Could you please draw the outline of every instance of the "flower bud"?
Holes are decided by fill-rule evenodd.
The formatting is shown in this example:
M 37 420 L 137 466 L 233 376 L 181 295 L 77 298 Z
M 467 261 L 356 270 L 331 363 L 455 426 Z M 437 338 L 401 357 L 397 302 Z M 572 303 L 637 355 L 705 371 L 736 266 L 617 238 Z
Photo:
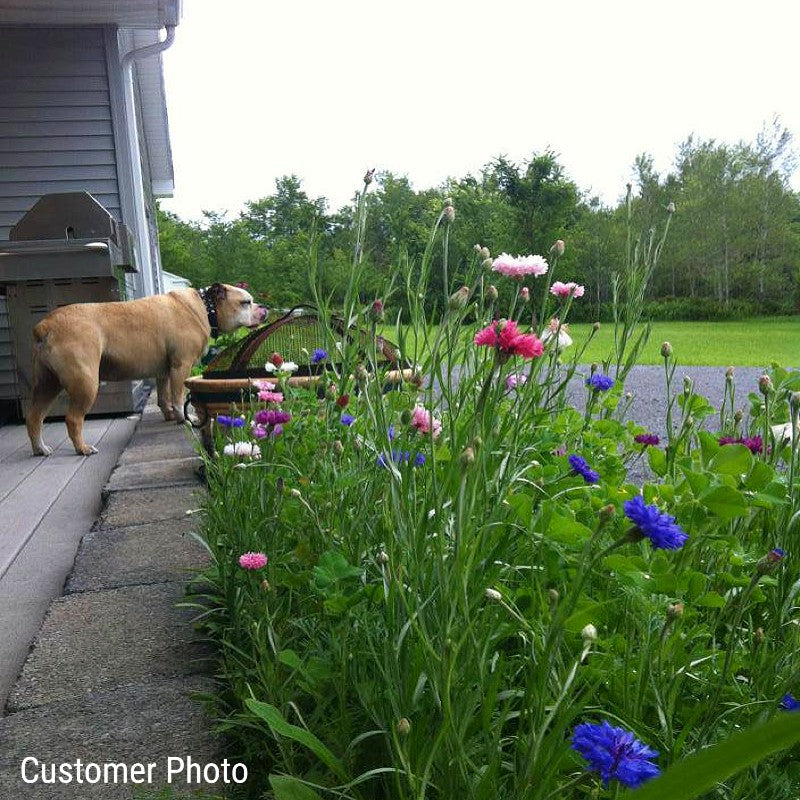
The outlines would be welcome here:
M 589 623 L 581 630 L 581 636 L 585 643 L 589 643 L 597 641 L 598 637 L 598 633 L 596 628 L 593 624 Z
M 404 717 L 398 721 L 397 726 L 397 731 L 399 735 L 403 737 L 407 736 L 410 732 L 411 728 L 411 724 L 409 720 Z
M 472 446 L 475 451 L 479 450 L 482 445 L 483 445 L 483 441 L 481 437 L 479 436 L 474 436 Z
M 676 602 L 676 603 L 668 605 L 666 615 L 668 620 L 672 621 L 679 618 L 683 615 L 685 608 L 684 603 L 680 602 Z
M 481 255 L 483 247 L 479 244 L 477 243 L 473 246 L 473 250 L 479 255 Z
M 598 371 L 599 367 L 599 366 L 596 362 L 592 362 L 590 366 L 590 374 L 593 375 Z
M 768 553 L 757 562 L 756 570 L 759 575 L 765 575 L 775 571 L 784 558 L 784 551 L 779 548 L 775 548 Z
M 676 210 L 675 203 L 671 201 L 668 204 L 666 209 L 669 214 L 674 214 Z
M 761 393 L 765 396 L 769 395 L 774 389 L 772 381 L 768 374 L 764 373 L 760 377 L 758 381 L 758 386 Z
M 559 600 L 559 592 L 554 588 L 548 589 L 548 598 L 552 605 L 556 605 Z
M 599 331 L 601 327 L 601 323 L 599 321 L 595 321 L 593 324 L 592 328 L 594 332 L 595 332 Z
M 490 248 L 483 246 L 485 247 L 482 247 L 480 252 L 481 256 L 484 260 L 491 259 L 491 253 L 489 249 Z
M 368 169 L 364 176 L 363 181 L 366 187 L 373 181 L 375 171 L 375 167 L 374 168 Z
M 490 284 L 486 287 L 485 294 L 487 300 L 491 303 L 495 302 L 498 298 L 498 291 L 495 286 Z
M 280 368 L 284 362 L 284 359 L 276 351 L 270 356 L 269 360 L 275 367 Z
M 666 359 L 672 356 L 673 350 L 671 343 L 667 341 L 662 343 L 660 352 L 662 357 Z
M 599 513 L 599 517 L 602 522 L 605 522 L 615 516 L 616 512 L 616 508 L 613 504 L 609 504 L 601 508 Z
M 765 638 L 765 633 L 762 627 L 757 627 L 754 633 L 755 644 L 759 645 L 762 644 Z
M 355 381 L 361 385 L 364 385 L 367 381 L 369 377 L 369 374 L 364 364 L 360 363 L 356 366 L 355 373 Z
M 376 299 L 372 304 L 369 311 L 369 318 L 375 322 L 382 322 L 384 318 L 384 305 L 381 299 Z
M 472 447 L 466 447 L 462 452 L 460 456 L 461 465 L 466 467 L 475 463 L 475 455 L 474 451 Z
M 302 496 L 301 491 L 296 488 L 291 488 L 290 493 L 291 497 L 296 498 L 301 498 Z
M 446 199 L 443 211 L 443 217 L 446 222 L 451 223 L 455 220 L 455 210 L 452 204 L 452 200 Z
M 376 558 L 377 562 L 381 565 L 387 564 L 389 560 L 388 554 L 383 550 L 378 552 Z
M 692 379 L 688 376 L 683 376 L 683 388 L 684 394 L 688 395 L 692 392 L 693 384 Z
M 410 410 L 404 409 L 401 413 L 400 419 L 402 424 L 406 425 L 410 424 L 412 418 L 412 414 Z
M 467 286 L 462 286 L 460 289 L 451 295 L 448 302 L 448 306 L 450 310 L 457 310 L 462 309 L 466 306 L 469 299 L 470 291 Z
M 344 447 L 342 441 L 337 439 L 333 444 L 333 449 L 336 455 L 342 455 L 344 451 Z
M 800 392 L 796 391 L 790 393 L 789 398 L 789 405 L 792 410 L 797 411 L 800 407 Z
M 493 260 L 490 258 L 492 257 L 488 257 L 483 260 L 482 265 L 485 269 L 490 270 L 492 270 L 491 269 L 493 265 Z
M 530 299 L 530 291 L 528 287 L 522 287 L 520 290 L 520 298 L 524 303 L 528 303 Z
M 727 382 L 732 382 L 734 378 L 734 368 L 733 366 L 730 366 L 726 369 L 725 376 Z
M 342 394 L 337 398 L 336 402 L 337 406 L 343 409 L 349 404 L 350 399 L 348 394 Z
M 742 422 L 743 417 L 743 411 L 741 410 L 737 410 L 734 414 L 734 420 L 737 424 Z
M 502 596 L 500 592 L 493 588 L 487 587 L 484 591 L 484 597 L 488 600 L 494 602 L 498 602 L 502 600 Z
M 550 253 L 558 257 L 564 254 L 565 248 L 565 244 L 563 240 L 557 239 L 550 249 Z

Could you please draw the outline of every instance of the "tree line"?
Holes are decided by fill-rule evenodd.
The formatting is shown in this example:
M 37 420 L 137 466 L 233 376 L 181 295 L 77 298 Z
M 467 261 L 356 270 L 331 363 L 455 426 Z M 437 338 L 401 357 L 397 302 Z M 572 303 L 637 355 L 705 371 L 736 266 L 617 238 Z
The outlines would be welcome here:
M 556 279 L 576 281 L 587 288 L 583 301 L 573 305 L 572 319 L 607 319 L 611 312 L 613 276 L 625 263 L 630 212 L 634 230 L 643 234 L 663 224 L 670 203 L 674 204 L 671 230 L 647 294 L 645 313 L 653 319 L 717 319 L 768 314 L 791 314 L 800 311 L 800 198 L 788 184 L 794 168 L 790 134 L 775 121 L 749 143 L 728 144 L 690 137 L 679 146 L 673 168 L 663 175 L 654 168 L 652 157 L 644 153 L 635 159 L 632 202 L 609 206 L 587 195 L 567 177 L 554 152 L 535 153 L 520 165 L 500 155 L 479 171 L 430 189 L 414 190 L 407 177 L 378 172 L 367 196 L 368 212 L 363 255 L 375 277 L 374 290 L 402 266 L 418 264 L 445 198 L 451 198 L 457 216 L 450 230 L 450 276 L 457 280 L 459 268 L 475 257 L 475 243 L 489 248 L 491 253 L 546 254 L 556 238 L 567 242 Z M 279 177 L 272 194 L 248 203 L 236 219 L 208 210 L 200 221 L 187 221 L 159 209 L 159 234 L 164 269 L 189 279 L 195 287 L 218 281 L 245 282 L 270 306 L 284 309 L 310 300 L 311 263 L 324 293 L 335 299 L 344 286 L 353 259 L 355 200 L 332 213 L 325 197 L 309 198 L 298 176 Z M 443 287 L 434 286 L 429 303 L 440 302 Z

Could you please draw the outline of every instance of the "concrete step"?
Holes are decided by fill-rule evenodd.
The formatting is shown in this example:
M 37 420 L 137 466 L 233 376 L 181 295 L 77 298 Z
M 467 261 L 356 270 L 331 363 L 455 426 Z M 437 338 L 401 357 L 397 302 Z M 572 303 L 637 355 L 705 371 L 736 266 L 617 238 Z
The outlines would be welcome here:
M 164 488 L 150 488 L 127 491 L 121 490 L 113 491 L 109 494 L 107 504 L 99 519 L 98 528 L 124 527 L 171 519 L 183 519 L 188 509 L 197 509 L 202 503 L 202 490 L 195 480 L 195 484 Z
M 115 686 L 144 683 L 202 673 L 209 670 L 209 650 L 195 635 L 192 624 L 196 610 L 175 607 L 183 598 L 184 585 L 171 583 L 128 587 L 68 595 L 55 601 L 51 606 L 19 678 L 8 699 L 7 710 L 12 714 L 30 708 L 79 699 L 89 693 L 110 690 Z
M 139 585 L 186 581 L 196 572 L 208 566 L 210 560 L 207 550 L 191 535 L 197 528 L 198 516 L 164 520 L 127 527 L 95 530 L 84 537 L 66 587 L 66 594 Z

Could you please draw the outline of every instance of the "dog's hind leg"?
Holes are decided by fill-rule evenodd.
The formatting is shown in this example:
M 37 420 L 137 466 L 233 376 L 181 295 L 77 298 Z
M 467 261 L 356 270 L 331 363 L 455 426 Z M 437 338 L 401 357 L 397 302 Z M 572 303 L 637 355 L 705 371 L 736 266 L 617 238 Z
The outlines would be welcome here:
M 45 444 L 42 437 L 43 423 L 51 406 L 61 391 L 62 387 L 55 374 L 35 356 L 33 374 L 33 382 L 31 400 L 26 416 L 26 425 L 34 456 L 49 456 L 53 450 Z
M 65 387 L 69 400 L 65 420 L 69 436 L 73 443 L 77 454 L 87 456 L 98 452 L 96 448 L 86 443 L 83 437 L 83 425 L 85 416 L 95 402 L 99 387 L 99 376 L 87 371 L 76 380 Z
M 156 377 L 157 403 L 163 415 L 165 421 L 175 421 L 175 414 L 172 408 L 169 383 L 169 377 L 166 375 Z

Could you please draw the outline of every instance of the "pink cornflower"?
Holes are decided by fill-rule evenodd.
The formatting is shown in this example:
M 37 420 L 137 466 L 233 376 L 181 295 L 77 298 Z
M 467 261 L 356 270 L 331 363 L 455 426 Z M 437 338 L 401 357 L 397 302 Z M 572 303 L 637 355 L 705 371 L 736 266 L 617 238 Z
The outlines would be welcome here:
M 239 558 L 239 564 L 243 569 L 252 570 L 256 570 L 264 568 L 268 562 L 268 558 L 264 553 L 256 552 L 248 552 L 243 554 Z
M 267 403 L 271 402 L 274 403 L 282 403 L 284 399 L 284 395 L 280 392 L 263 390 L 258 392 L 258 400 Z
M 416 405 L 412 412 L 411 424 L 420 434 L 427 434 L 432 431 L 433 438 L 437 438 L 441 432 L 442 425 L 441 421 L 437 419 L 426 409 L 420 405 Z
M 548 264 L 545 258 L 539 255 L 530 255 L 514 257 L 507 253 L 502 253 L 492 262 L 492 270 L 513 278 L 519 278 L 531 274 L 535 276 L 539 276 L 545 274 L 548 270 Z
M 275 391 L 277 388 L 277 384 L 273 382 L 260 380 L 254 380 L 252 383 L 253 388 L 255 388 L 257 392 L 264 391 Z
M 583 296 L 585 292 L 585 287 L 574 282 L 565 283 L 557 281 L 550 286 L 550 293 L 559 297 L 568 297 L 571 295 L 576 298 L 579 298 Z
M 504 355 L 519 355 L 525 358 L 529 359 L 541 356 L 543 352 L 543 342 L 534 334 L 522 334 L 519 330 L 515 321 L 511 320 L 502 320 L 476 332 L 474 339 L 474 343 L 479 346 L 496 347 Z

